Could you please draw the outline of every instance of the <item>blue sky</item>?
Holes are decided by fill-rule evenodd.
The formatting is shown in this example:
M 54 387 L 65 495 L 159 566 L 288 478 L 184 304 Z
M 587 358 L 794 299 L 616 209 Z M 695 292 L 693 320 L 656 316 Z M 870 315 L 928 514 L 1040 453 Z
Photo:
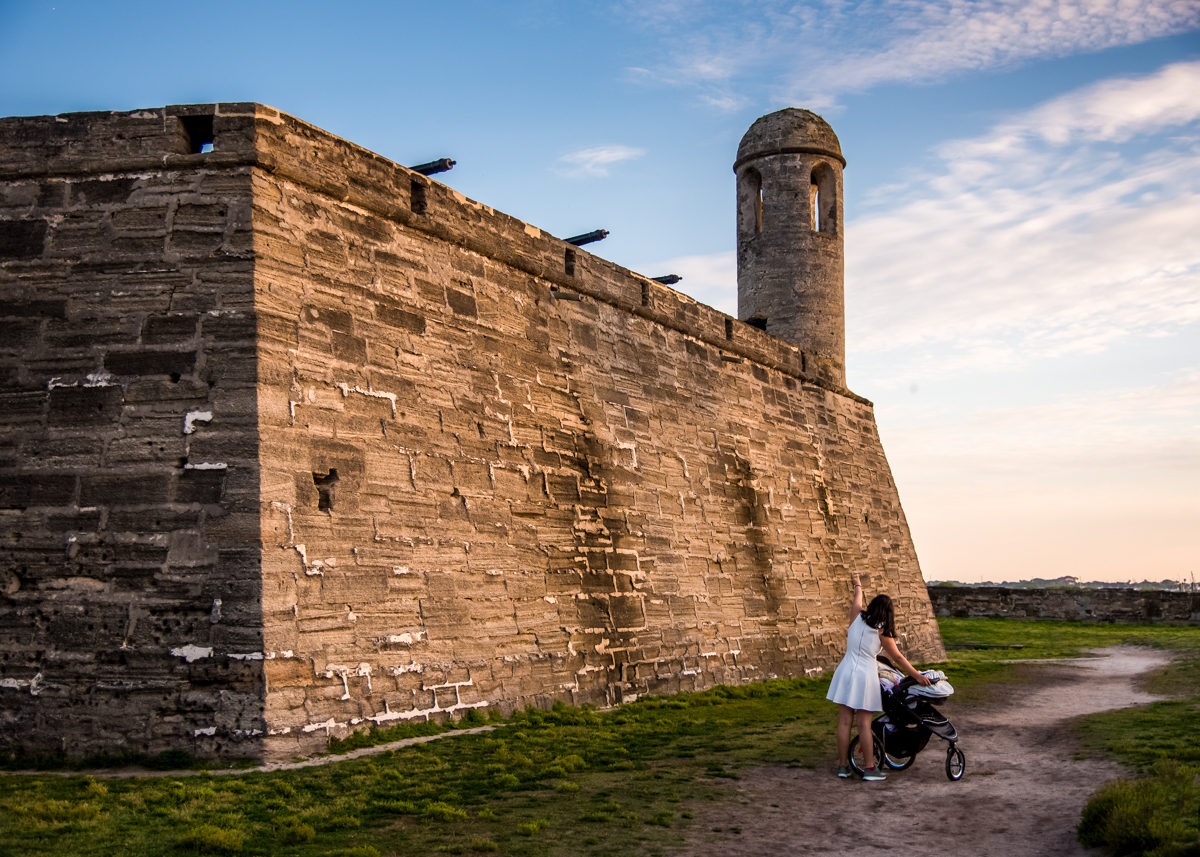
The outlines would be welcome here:
M 256 3 L 0 2 L 0 116 L 244 100 L 264 102 L 405 164 L 451 155 L 459 166 L 439 178 L 467 195 L 564 237 L 604 227 L 612 236 L 588 249 L 648 275 L 681 273 L 681 290 L 735 315 L 733 160 L 739 138 L 757 116 L 788 105 L 812 108 L 834 125 L 846 154 L 847 356 L 850 388 L 871 399 L 928 579 L 1001 579 L 1068 574 L 1097 579 L 1181 579 L 1200 572 L 1200 4 L 1193 0 L 877 0 L 873 2 L 626 2 Z

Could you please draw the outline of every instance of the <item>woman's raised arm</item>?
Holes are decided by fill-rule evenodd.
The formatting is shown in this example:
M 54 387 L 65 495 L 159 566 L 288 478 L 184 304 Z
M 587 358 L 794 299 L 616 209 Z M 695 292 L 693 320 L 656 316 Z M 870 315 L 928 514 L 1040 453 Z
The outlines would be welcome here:
M 858 573 L 853 573 L 852 578 L 853 597 L 851 605 L 847 611 L 847 618 L 850 622 L 862 612 L 863 606 L 862 588 Z

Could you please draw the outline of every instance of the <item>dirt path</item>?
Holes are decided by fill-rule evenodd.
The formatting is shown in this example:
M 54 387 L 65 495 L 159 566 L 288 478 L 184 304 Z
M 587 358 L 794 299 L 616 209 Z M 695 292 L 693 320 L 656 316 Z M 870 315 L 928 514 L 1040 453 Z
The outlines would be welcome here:
M 832 769 L 813 771 L 770 766 L 742 772 L 726 801 L 695 808 L 691 837 L 679 853 L 693 857 L 729 857 L 733 855 L 893 855 L 897 853 L 932 853 L 978 857 L 1067 857 L 1091 854 L 1077 843 L 1074 832 L 1089 794 L 1104 781 L 1122 774 L 1113 763 L 1073 760 L 1074 744 L 1062 726 L 1073 716 L 1149 702 L 1156 697 L 1134 690 L 1132 678 L 1169 660 L 1163 652 L 1120 647 L 1101 650 L 1102 657 L 1048 662 L 1037 667 L 1038 683 L 1019 687 L 1008 702 L 965 708 L 948 701 L 941 708 L 957 726 L 968 770 L 962 782 L 949 782 L 944 773 L 945 743 L 934 737 L 909 770 L 890 773 L 886 783 L 837 780 Z

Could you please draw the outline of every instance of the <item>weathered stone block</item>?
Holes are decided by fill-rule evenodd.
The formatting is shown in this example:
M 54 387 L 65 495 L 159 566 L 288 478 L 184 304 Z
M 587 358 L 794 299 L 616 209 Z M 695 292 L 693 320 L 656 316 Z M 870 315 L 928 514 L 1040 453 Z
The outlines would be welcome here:
M 212 467 L 186 467 L 179 473 L 174 492 L 174 502 L 185 504 L 218 504 L 222 501 L 227 469 L 223 466 Z
M 49 426 L 68 427 L 90 427 L 113 423 L 120 417 L 123 403 L 122 390 L 115 385 L 88 387 L 54 387 L 50 390 L 47 417 Z
M 19 260 L 36 258 L 42 254 L 47 232 L 47 222 L 43 219 L 36 220 L 0 220 L 0 260 Z
M 141 376 L 164 375 L 174 377 L 189 375 L 194 371 L 195 361 L 195 353 L 191 351 L 163 350 L 147 350 L 111 352 L 104 357 L 104 367 L 107 371 L 119 376 Z
M 24 472 L 0 474 L 0 508 L 22 509 L 32 506 L 68 506 L 72 504 L 76 493 L 77 477 L 69 475 L 49 474 L 28 471 Z

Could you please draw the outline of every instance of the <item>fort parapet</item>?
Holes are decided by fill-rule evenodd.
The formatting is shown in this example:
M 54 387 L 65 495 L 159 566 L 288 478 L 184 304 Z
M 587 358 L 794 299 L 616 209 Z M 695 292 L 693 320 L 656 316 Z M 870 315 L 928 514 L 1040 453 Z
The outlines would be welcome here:
M 845 389 L 838 331 L 810 350 L 725 315 L 299 120 L 254 103 L 0 119 L 0 674 L 0 750 L 17 753 L 187 749 L 198 754 L 276 758 L 317 751 L 335 734 L 395 722 L 560 701 L 609 705 L 643 695 L 821 672 L 841 656 L 851 571 L 897 599 L 903 646 L 915 662 L 944 656 L 927 594 L 869 402 Z

